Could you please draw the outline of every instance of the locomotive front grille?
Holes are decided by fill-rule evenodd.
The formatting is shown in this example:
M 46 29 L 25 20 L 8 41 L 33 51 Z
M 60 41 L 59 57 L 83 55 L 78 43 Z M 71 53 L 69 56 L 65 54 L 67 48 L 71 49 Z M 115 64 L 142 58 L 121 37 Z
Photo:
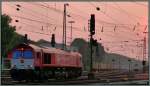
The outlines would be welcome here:
M 24 63 L 24 60 L 22 56 L 20 59 L 20 63 Z

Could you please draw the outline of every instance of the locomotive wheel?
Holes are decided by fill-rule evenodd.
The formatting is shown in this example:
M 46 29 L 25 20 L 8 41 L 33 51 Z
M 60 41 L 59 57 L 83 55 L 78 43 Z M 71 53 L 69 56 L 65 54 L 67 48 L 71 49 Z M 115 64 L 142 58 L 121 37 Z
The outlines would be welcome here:
M 44 70 L 40 70 L 39 73 L 39 80 L 41 81 L 48 80 L 48 77 L 45 71 Z
M 32 79 L 37 80 L 39 81 L 37 82 L 41 82 L 45 80 L 46 80 L 44 73 L 45 73 L 44 70 L 41 69 L 37 67 L 37 69 L 36 67 L 33 73 L 33 77 L 35 77 Z
M 35 74 L 35 78 L 36 80 L 41 81 L 41 75 L 39 70 L 36 70 Z
M 19 70 L 18 75 L 19 81 L 25 80 L 25 70 L 21 70 L 23 69 Z
M 18 81 L 19 80 L 18 76 L 18 72 L 17 69 L 11 69 L 10 72 L 11 76 L 13 80 Z
M 59 74 L 61 73 L 57 73 L 57 75 L 55 71 L 55 78 L 56 80 L 60 80 L 63 79 L 61 75 Z
M 25 74 L 26 78 L 25 78 L 27 82 L 29 81 L 34 82 L 35 76 L 35 74 L 33 70 L 31 69 L 27 69 L 26 72 L 26 76 Z
M 48 77 L 46 73 L 44 71 L 43 76 L 43 80 L 48 80 Z
M 69 79 L 69 73 L 67 72 L 65 72 L 65 78 L 66 80 Z

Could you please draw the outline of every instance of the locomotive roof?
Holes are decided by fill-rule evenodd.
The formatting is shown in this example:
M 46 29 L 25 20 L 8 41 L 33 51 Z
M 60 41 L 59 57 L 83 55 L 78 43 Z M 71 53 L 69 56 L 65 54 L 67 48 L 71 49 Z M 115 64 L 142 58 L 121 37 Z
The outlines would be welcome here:
M 43 52 L 48 53 L 53 53 L 66 54 L 71 55 L 69 54 L 74 55 L 82 56 L 77 52 L 68 52 L 60 49 L 49 47 L 44 46 L 40 46 L 32 44 L 29 44 L 29 46 L 33 48 L 35 52 L 36 50 L 38 52 L 42 50 Z

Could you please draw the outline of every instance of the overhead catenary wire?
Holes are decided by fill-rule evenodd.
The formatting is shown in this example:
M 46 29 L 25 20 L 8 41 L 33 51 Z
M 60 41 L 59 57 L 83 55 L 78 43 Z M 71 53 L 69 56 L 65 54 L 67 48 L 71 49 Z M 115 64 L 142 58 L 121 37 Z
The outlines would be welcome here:
M 124 25 L 125 26 L 125 24 L 121 24 L 121 25 Z M 130 24 L 126 24 L 126 25 L 130 25 Z M 105 26 L 104 24 L 103 26 Z M 143 26 L 142 24 L 141 26 Z M 115 26 L 116 27 L 116 25 Z M 117 26 L 117 27 L 119 27 Z M 119 24 L 120 25 L 120 24 Z
M 110 18 L 112 21 L 116 22 L 121 25 L 122 25 L 124 24 L 120 23 L 120 21 L 119 21 L 116 19 L 115 19 L 109 15 L 102 11 L 99 11 L 102 13 L 106 16 Z M 94 8 L 98 7 L 94 5 L 96 4 L 91 3 L 93 4 L 90 3 L 92 2 L 88 2 L 92 5 L 91 6 L 93 6 Z M 122 26 L 128 28 L 130 29 L 128 26 Z M 115 25 L 116 25 L 116 24 L 115 23 Z
M 117 21 L 115 20 L 111 17 L 112 16 L 107 15 L 105 16 L 107 16 L 113 20 L 113 21 Z M 128 27 L 128 26 L 124 26 L 122 27 L 127 28 L 132 29 Z M 92 6 L 96 7 L 93 3 Z M 101 12 L 104 14 L 107 14 L 103 12 Z M 118 20 L 117 22 L 119 23 Z M 122 23 L 121 25 L 123 25 Z
M 117 24 L 106 24 L 108 25 L 105 26 L 104 24 L 104 29 L 106 26 L 108 26 L 112 26 L 112 30 L 113 29 L 115 25 L 117 26 Z M 122 25 L 130 26 L 127 24 L 118 24 L 119 25 L 121 26 Z M 37 20 L 37 19 L 32 20 L 29 21 L 33 21 L 36 22 L 34 20 L 35 20 L 36 20 L 37 23 Z M 44 22 L 44 24 L 47 24 L 47 22 Z M 88 18 L 85 17 L 87 21 Z M 43 22 L 44 21 L 38 20 L 39 21 Z M 57 24 L 52 24 L 53 26 Z M 82 28 L 77 28 L 80 29 Z M 104 32 L 106 31 L 105 29 Z M 78 31 L 80 31 L 79 29 Z M 79 13 L 79 15 L 80 15 L 80 14 Z M 81 16 L 82 16 L 82 15 L 81 14 Z M 78 17 L 79 17 L 79 16 L 78 15 Z M 61 26 L 61 25 L 60 24 L 60 26 Z M 134 28 L 133 27 L 133 29 L 134 29 Z M 117 30 L 117 29 L 116 28 L 116 30 Z M 113 32 L 114 31 L 112 31 L 112 32 Z M 123 39 L 124 39 L 124 38 L 123 37 Z
M 77 29 L 77 27 L 72 27 L 75 28 Z M 67 27 L 69 27 L 68 25 Z M 32 2 L 32 4 L 33 4 L 33 3 Z M 43 6 L 43 5 L 42 4 L 42 6 Z M 46 5 L 46 7 L 47 7 L 47 6 Z M 56 25 L 57 27 L 57 24 Z
M 24 13 L 32 16 L 33 17 L 38 17 L 36 18 L 43 17 L 44 18 L 45 17 L 47 19 L 56 20 L 52 18 L 47 16 L 48 15 L 45 15 L 34 10 L 21 5 L 19 12 L 20 11 Z M 10 4 L 10 6 L 14 8 L 15 10 L 16 7 L 14 6 L 19 4 Z M 11 5 L 12 5 L 13 6 L 11 6 Z
M 44 24 L 47 24 L 47 23 L 41 21 L 35 20 L 29 18 L 26 18 L 26 17 L 20 17 L 20 16 L 10 15 L 14 17 L 18 17 L 22 19 L 24 19 L 29 21 L 38 22 L 38 23 L 44 23 Z M 38 33 L 38 34 L 50 35 L 51 34 L 41 33 L 41 32 L 31 31 L 35 33 Z M 77 29 L 75 29 L 75 31 L 81 32 L 81 31 L 79 31 Z M 28 26 L 32 26 L 28 24 Z M 73 28 L 76 28 L 76 27 L 73 27 Z M 38 28 L 36 27 L 36 28 Z M 22 23 L 22 22 L 21 22 Z M 33 26 L 33 25 L 32 25 Z
M 118 24 L 121 26 L 125 27 L 126 24 Z M 80 17 L 79 16 L 85 19 L 87 19 L 85 17 L 78 15 L 76 16 Z M 61 11 L 59 10 L 59 12 L 63 12 Z M 49 7 L 45 6 L 46 7 L 48 8 Z M 117 24 L 116 24 L 114 25 L 119 25 Z M 43 5 L 42 4 L 42 6 L 43 6 Z M 53 7 L 53 9 L 54 9 L 54 8 Z M 74 14 L 74 13 L 73 12 L 73 14 Z
M 125 26 L 126 25 L 121 24 L 121 25 Z M 104 24 L 103 26 L 105 26 Z M 112 25 L 111 24 L 111 26 L 112 26 Z M 116 25 L 115 26 L 116 28 Z M 119 25 L 119 27 L 120 27 L 120 26 Z
M 144 7 L 148 7 L 147 3 L 148 5 L 148 1 L 146 4 L 139 2 L 133 2 L 136 4 Z M 131 3 L 133 3 L 132 1 Z
M 126 13 L 126 14 L 138 19 L 141 19 L 143 17 L 140 17 L 134 14 L 134 15 L 128 12 L 122 8 L 116 3 L 114 3 L 115 6 L 123 12 Z
M 119 27 L 117 26 L 121 27 L 132 26 L 136 26 L 132 24 L 115 24 L 113 25 L 102 25 L 105 27 L 112 27 L 116 26 Z M 139 26 L 143 26 L 145 25 L 141 25 Z M 131 27 L 130 29 L 132 29 Z M 71 6 L 70 5 L 70 7 L 71 7 Z M 78 8 L 78 10 L 79 10 L 79 9 Z M 82 13 L 83 13 L 83 12 L 82 11 Z
M 116 37 L 116 38 L 124 37 L 130 40 L 134 39 L 135 34 L 129 35 L 127 36 L 125 34 L 120 33 L 120 31 L 116 33 L 114 33 L 114 31 L 106 31 L 106 29 L 104 29 L 105 27 L 103 27 L 103 32 L 101 32 L 101 28 L 100 29 L 97 29 L 97 32 L 96 33 L 98 36 L 99 34 L 105 34 L 106 36 L 110 36 L 110 37 Z M 113 36 L 111 35 L 111 36 L 109 34 L 115 34 Z M 112 29 L 114 29 L 113 27 Z M 129 33 L 129 32 L 128 33 Z M 109 33 L 109 34 L 108 33 Z M 120 34 L 119 33 L 120 33 Z M 116 36 L 115 36 L 116 35 Z M 118 36 L 119 35 L 119 36 Z
M 114 1 L 115 6 L 110 5 L 112 4 L 108 5 L 112 7 L 110 8 L 112 8 L 120 12 L 121 13 L 126 14 L 131 20 L 132 21 L 134 22 L 138 20 L 134 17 L 133 19 L 133 16 L 129 14 L 129 13 L 125 11 L 120 7 L 117 7 L 119 6 L 115 4 L 115 3 Z
M 87 20 L 89 19 L 85 17 L 75 13 L 71 12 L 68 12 L 74 15 L 75 17 L 79 17 L 85 20 Z M 107 22 L 102 20 L 98 20 L 98 22 L 109 24 L 116 25 L 113 23 Z M 59 10 L 59 12 L 64 12 L 60 10 Z M 57 10 L 58 10 L 58 9 L 57 8 Z
M 59 25 L 54 24 L 50 24 L 56 27 L 57 26 Z M 49 26 L 48 23 L 45 23 L 45 24 Z M 27 9 L 30 11 L 32 9 Z M 49 17 L 47 15 L 48 18 L 47 19 L 51 17 Z M 46 15 L 41 15 L 44 16 Z M 25 7 L 24 8 L 25 10 Z M 24 11 L 23 10 L 23 12 L 24 12 Z M 35 12 L 35 11 L 34 10 L 34 12 Z M 37 12 L 36 11 L 36 13 L 37 13 Z M 53 18 L 51 18 L 51 19 L 52 19 Z
M 20 18 L 26 20 L 35 22 L 44 24 L 48 25 L 47 24 L 49 25 L 56 26 L 55 24 L 53 24 L 46 22 L 38 20 L 33 19 L 20 16 L 10 14 L 11 16 Z M 81 31 L 85 31 L 83 30 L 79 30 L 79 28 L 74 26 L 72 27 L 74 30 Z M 62 25 L 57 25 L 59 27 L 62 27 Z M 69 28 L 70 28 L 70 26 L 66 26 Z
M 121 23 L 121 25 L 122 25 L 122 24 Z
M 29 32 L 39 34 L 46 35 L 50 37 L 51 37 L 52 33 L 43 33 L 40 31 L 29 30 L 21 28 L 20 30 Z M 31 27 L 35 28 L 36 26 L 25 23 L 21 22 L 21 23 L 25 25 L 25 27 Z
M 116 21 L 119 22 L 108 15 L 105 15 L 112 19 L 113 21 Z M 114 31 L 115 31 L 115 28 L 114 28 Z M 133 29 L 135 29 L 135 27 Z M 116 27 L 116 26 L 115 26 Z M 126 28 L 127 28 L 127 27 Z

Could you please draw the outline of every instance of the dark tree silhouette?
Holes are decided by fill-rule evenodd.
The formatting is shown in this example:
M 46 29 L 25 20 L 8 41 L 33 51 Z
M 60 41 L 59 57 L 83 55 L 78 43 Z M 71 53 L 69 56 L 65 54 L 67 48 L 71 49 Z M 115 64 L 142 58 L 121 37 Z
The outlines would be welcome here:
M 22 42 L 22 36 L 19 35 L 15 32 L 16 28 L 15 30 L 16 27 L 15 26 L 11 26 L 10 24 L 12 20 L 8 15 L 4 14 L 2 15 L 1 16 L 1 52 L 2 50 L 1 54 L 2 52 L 2 57 L 6 57 L 8 52 L 17 44 L 21 42 Z

